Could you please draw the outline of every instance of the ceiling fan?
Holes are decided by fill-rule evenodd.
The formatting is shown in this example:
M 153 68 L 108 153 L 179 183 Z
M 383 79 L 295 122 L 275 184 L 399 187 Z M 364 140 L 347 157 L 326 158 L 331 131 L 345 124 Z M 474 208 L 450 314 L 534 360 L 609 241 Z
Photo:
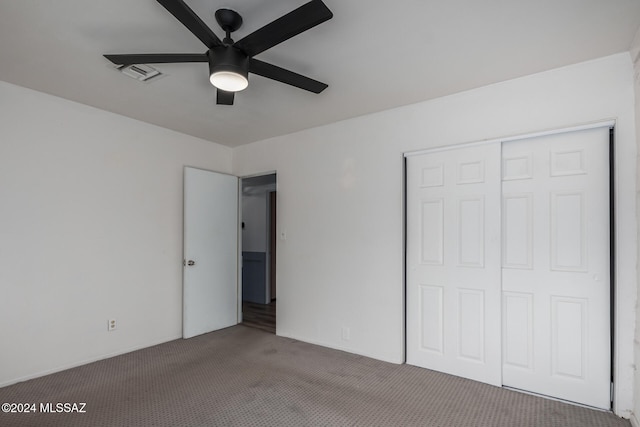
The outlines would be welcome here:
M 226 105 L 233 105 L 235 93 L 248 87 L 248 72 L 275 80 L 315 93 L 321 93 L 328 85 L 310 78 L 254 58 L 258 54 L 332 18 L 333 14 L 321 0 L 313 0 L 257 30 L 236 42 L 231 39 L 231 33 L 240 28 L 243 21 L 238 13 L 229 9 L 220 9 L 215 12 L 216 20 L 226 34 L 222 42 L 205 23 L 181 0 L 156 0 L 204 43 L 208 50 L 204 53 L 154 54 L 107 54 L 103 56 L 116 65 L 126 65 L 156 63 L 209 62 L 210 82 L 217 88 L 217 104 Z

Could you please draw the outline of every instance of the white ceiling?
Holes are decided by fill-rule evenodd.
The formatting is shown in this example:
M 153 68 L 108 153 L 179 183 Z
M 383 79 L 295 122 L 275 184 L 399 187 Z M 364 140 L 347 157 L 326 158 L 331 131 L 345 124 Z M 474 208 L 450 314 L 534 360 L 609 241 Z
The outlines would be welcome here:
M 209 84 L 207 63 L 153 65 L 166 75 L 145 84 L 118 73 L 102 53 L 204 53 L 207 48 L 155 0 L 0 0 L 0 80 L 42 91 L 232 147 L 370 113 L 438 97 L 513 78 L 628 50 L 640 23 L 640 0 L 408 0 L 382 1 L 360 0 L 325 0 L 334 18 L 261 54 L 257 58 L 325 82 L 330 88 L 317 95 L 251 74 L 249 88 L 237 94 L 234 107 L 215 105 L 215 89 Z M 188 5 L 220 36 L 224 36 L 212 16 L 219 7 L 235 8 L 243 17 L 245 25 L 232 36 L 237 40 L 306 2 L 302 0 L 185 0 Z

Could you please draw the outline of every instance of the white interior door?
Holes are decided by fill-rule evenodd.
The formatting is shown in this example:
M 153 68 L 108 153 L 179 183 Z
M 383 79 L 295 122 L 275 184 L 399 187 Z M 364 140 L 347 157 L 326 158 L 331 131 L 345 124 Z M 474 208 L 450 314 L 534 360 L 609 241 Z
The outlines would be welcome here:
M 407 157 L 407 363 L 496 385 L 501 385 L 500 228 L 500 143 L 494 143 Z
M 610 300 L 609 179 L 608 128 L 600 128 L 504 143 L 503 148 L 503 274 L 503 381 L 505 385 L 602 408 L 610 408 Z
M 184 253 L 185 263 L 183 277 L 183 337 L 187 338 L 238 324 L 238 177 L 187 167 L 184 171 Z

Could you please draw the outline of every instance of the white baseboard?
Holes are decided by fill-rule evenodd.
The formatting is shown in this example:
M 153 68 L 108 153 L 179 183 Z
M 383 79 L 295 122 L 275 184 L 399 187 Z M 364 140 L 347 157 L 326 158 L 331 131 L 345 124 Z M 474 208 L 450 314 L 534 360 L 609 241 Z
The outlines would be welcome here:
M 337 345 L 317 340 L 312 340 L 305 338 L 299 337 L 295 335 L 287 333 L 283 333 L 277 330 L 275 335 L 285 338 L 287 338 L 303 342 L 310 344 L 328 348 L 362 356 L 381 361 L 394 364 L 404 364 L 405 362 L 404 357 L 398 358 L 385 358 L 378 355 L 370 354 L 366 352 L 362 352 L 349 347 Z
M 110 353 L 86 359 L 80 360 L 67 364 L 42 371 L 30 374 L 0 382 L 0 388 L 44 376 L 85 365 L 91 363 L 121 355 L 161 344 L 181 338 L 181 336 L 171 336 L 149 343 L 135 346 Z

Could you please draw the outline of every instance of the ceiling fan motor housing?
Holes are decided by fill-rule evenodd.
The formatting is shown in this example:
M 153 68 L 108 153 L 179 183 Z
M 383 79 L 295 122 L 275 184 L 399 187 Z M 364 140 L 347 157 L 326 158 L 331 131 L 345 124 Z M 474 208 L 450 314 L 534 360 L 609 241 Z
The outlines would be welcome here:
M 222 45 L 211 48 L 207 53 L 209 61 L 209 66 L 210 76 L 219 73 L 232 73 L 240 75 L 248 82 L 249 57 L 239 49 L 232 46 L 226 46 Z

